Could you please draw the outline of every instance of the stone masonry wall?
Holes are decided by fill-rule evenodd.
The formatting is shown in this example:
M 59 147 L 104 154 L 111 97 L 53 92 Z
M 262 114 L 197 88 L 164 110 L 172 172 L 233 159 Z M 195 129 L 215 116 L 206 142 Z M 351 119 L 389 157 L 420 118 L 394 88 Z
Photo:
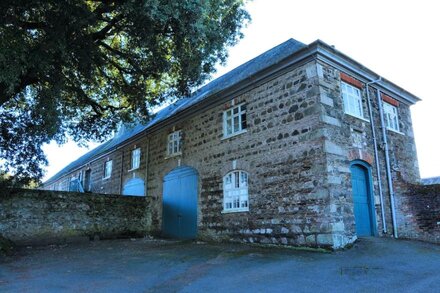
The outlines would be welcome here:
M 147 197 L 157 199 L 152 202 L 152 228 L 160 233 L 162 218 L 162 192 L 164 176 L 179 165 L 186 165 L 196 169 L 199 174 L 198 237 L 205 239 L 229 239 L 237 241 L 313 246 L 342 247 L 356 240 L 351 184 L 350 161 L 360 159 L 369 163 L 372 169 L 377 228 L 379 234 L 383 235 L 384 226 L 381 220 L 378 187 L 374 158 L 371 128 L 367 106 L 365 86 L 362 91 L 365 119 L 360 119 L 344 113 L 340 84 L 340 71 L 326 64 L 315 61 L 310 61 L 246 91 L 238 96 L 232 96 L 223 103 L 153 133 L 143 136 L 84 167 L 92 169 L 92 192 L 120 193 L 125 183 L 132 178 L 140 178 L 145 181 Z M 399 171 L 407 181 L 418 182 L 419 176 L 409 106 L 400 102 L 399 110 L 400 133 L 387 130 L 393 175 Z M 234 169 L 249 172 L 249 212 L 223 213 L 223 176 Z M 223 138 L 222 117 L 226 102 L 236 99 L 247 104 L 247 132 L 227 138 Z M 379 143 L 379 157 L 388 233 L 392 232 L 391 215 L 386 177 L 383 145 Z M 175 130 L 182 130 L 183 137 L 182 155 L 168 157 L 166 153 L 167 135 Z M 371 98 L 378 142 L 382 141 L 377 101 L 374 90 L 370 88 Z M 131 150 L 141 147 L 141 166 L 135 170 L 130 170 Z M 113 170 L 111 179 L 103 179 L 104 161 L 113 159 Z M 73 174 L 69 174 L 59 181 L 67 180 Z
M 109 154 L 113 161 L 112 180 L 102 180 L 105 157 L 90 164 L 92 171 L 92 192 L 119 193 L 127 180 L 136 177 L 144 179 L 147 187 L 146 196 L 159 199 L 152 204 L 153 226 L 159 233 L 162 219 L 162 188 L 164 176 L 179 165 L 186 165 L 194 168 L 199 172 L 198 235 L 204 239 L 229 239 L 237 241 L 314 246 L 333 246 L 332 226 L 333 220 L 330 212 L 328 190 L 324 188 L 326 158 L 323 150 L 322 129 L 318 129 L 320 118 L 319 92 L 316 62 L 312 61 L 291 70 L 256 87 L 250 88 L 240 96 L 231 96 L 225 103 L 235 99 L 247 104 L 247 131 L 239 135 L 223 139 L 222 117 L 225 106 L 221 104 L 168 127 L 143 137 Z M 223 213 L 223 177 L 233 169 L 249 172 L 249 212 Z M 182 155 L 166 157 L 167 135 L 174 130 L 182 130 L 183 136 Z M 130 150 L 140 146 L 142 150 L 141 165 L 138 170 L 129 170 Z
M 358 159 L 370 163 L 373 180 L 375 215 L 378 235 L 384 235 L 384 228 L 381 215 L 379 189 L 374 153 L 373 137 L 371 128 L 365 83 L 363 83 L 361 88 L 364 119 L 360 119 L 345 113 L 341 91 L 341 72 L 327 64 L 319 63 L 318 68 L 320 88 L 320 102 L 322 109 L 321 124 L 325 137 L 325 146 L 327 170 L 326 177 L 331 199 L 331 209 L 335 217 L 339 217 L 340 221 L 337 225 L 337 231 L 348 233 L 347 237 L 355 237 L 355 225 L 353 208 L 350 165 L 351 161 Z M 404 179 L 410 182 L 419 182 L 419 174 L 416 151 L 409 106 L 400 102 L 398 109 L 400 133 L 390 130 L 386 130 L 388 139 L 393 185 L 399 182 L 396 172 L 399 172 Z M 382 131 L 376 93 L 375 88 L 369 87 L 374 123 L 378 145 L 378 154 L 382 184 L 387 233 L 392 234 L 392 223 L 390 203 L 386 173 Z
M 152 199 L 141 197 L 123 197 L 116 195 L 104 195 L 98 194 L 88 195 L 77 193 L 52 191 L 15 189 L 1 190 L 0 199 L 0 235 L 18 244 L 37 243 L 56 243 L 78 239 L 93 237 L 107 238 L 137 236 L 146 235 L 151 230 L 152 216 L 150 209 Z
M 399 238 L 406 238 L 422 240 L 436 243 L 440 243 L 440 185 L 420 185 L 408 183 L 401 181 L 396 187 L 396 207 L 398 211 L 397 220 L 399 225 L 398 234 Z
M 332 246 L 331 242 L 321 240 L 331 238 L 327 213 L 328 207 L 328 193 L 322 187 L 324 154 L 322 146 L 321 133 L 316 131 L 319 120 L 318 94 L 315 61 L 296 68 L 241 95 L 232 97 L 246 103 L 248 124 L 246 132 L 229 138 L 223 138 L 222 117 L 225 106 L 222 104 L 162 131 L 151 137 L 149 141 L 148 195 L 158 198 L 162 198 L 162 179 L 166 174 L 179 165 L 188 165 L 198 170 L 200 178 L 198 227 L 199 237 L 205 239 L 225 239 L 237 241 L 297 245 L 320 246 Z M 234 169 L 249 172 L 249 212 L 223 213 L 223 177 Z M 166 158 L 166 137 L 174 129 L 183 129 L 183 150 L 181 156 Z M 158 215 L 161 215 L 161 206 L 158 206 Z

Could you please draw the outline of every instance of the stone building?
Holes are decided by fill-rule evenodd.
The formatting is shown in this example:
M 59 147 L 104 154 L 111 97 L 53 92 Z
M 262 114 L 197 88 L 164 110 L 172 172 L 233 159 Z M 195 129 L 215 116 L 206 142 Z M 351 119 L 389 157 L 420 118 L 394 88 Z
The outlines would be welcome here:
M 153 224 L 157 232 L 170 237 L 207 239 L 340 248 L 355 241 L 357 237 L 398 233 L 397 212 L 393 199 L 399 196 L 399 190 L 393 187 L 398 180 L 419 182 L 419 174 L 410 111 L 410 107 L 418 98 L 328 45 L 319 40 L 307 45 L 290 39 L 233 70 L 196 91 L 192 96 L 181 100 L 159 112 L 149 124 L 121 130 L 115 137 L 70 164 L 44 184 L 44 189 L 61 190 L 73 189 L 88 192 L 145 196 L 153 198 Z

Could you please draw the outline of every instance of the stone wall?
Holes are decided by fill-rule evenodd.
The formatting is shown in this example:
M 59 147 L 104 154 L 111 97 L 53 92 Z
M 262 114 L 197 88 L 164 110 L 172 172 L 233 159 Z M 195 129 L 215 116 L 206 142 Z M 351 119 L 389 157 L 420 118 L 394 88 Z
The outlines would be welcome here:
M 161 131 L 149 137 L 148 196 L 162 199 L 163 177 L 180 164 L 192 167 L 198 171 L 200 179 L 199 190 L 198 236 L 203 239 L 216 240 L 227 240 L 264 243 L 331 247 L 334 243 L 326 240 L 332 238 L 328 223 L 333 221 L 327 216 L 328 194 L 322 187 L 323 170 L 321 166 L 324 158 L 321 134 L 316 126 L 319 122 L 319 113 L 316 68 L 316 62 L 310 62 L 304 65 L 294 68 L 284 74 L 250 89 L 240 95 L 232 96 L 225 103 L 234 98 L 247 104 L 247 132 L 228 138 L 223 137 L 222 118 L 225 105 L 221 104 Z M 223 212 L 223 177 L 233 169 L 246 171 L 249 175 L 249 212 Z M 183 137 L 182 156 L 166 157 L 166 137 L 174 129 L 182 129 Z M 161 205 L 157 205 L 158 227 L 161 220 Z
M 332 227 L 333 219 L 329 212 L 329 194 L 323 186 L 325 175 L 325 158 L 323 150 L 322 130 L 317 127 L 320 121 L 320 112 L 317 70 L 315 60 L 286 71 L 282 74 L 270 78 L 256 86 L 249 87 L 240 94 L 228 97 L 207 110 L 195 114 L 187 119 L 146 135 L 83 167 L 92 169 L 92 192 L 120 193 L 122 187 L 130 178 L 140 178 L 146 181 L 146 196 L 159 199 L 152 204 L 153 227 L 160 229 L 162 218 L 162 192 L 164 176 L 179 165 L 188 165 L 199 172 L 198 233 L 199 238 L 215 240 L 230 239 L 237 241 L 333 247 Z M 223 213 L 223 177 L 233 169 L 246 171 L 249 175 L 249 212 Z M 247 104 L 247 132 L 227 138 L 223 137 L 222 118 L 225 107 L 233 98 Z M 181 155 L 168 157 L 166 153 L 167 135 L 174 130 L 182 130 L 183 144 Z M 129 170 L 130 151 L 138 147 L 142 150 L 141 165 L 137 170 Z M 111 180 L 103 180 L 104 161 L 113 158 L 113 171 Z M 77 177 L 77 172 L 66 176 L 58 182 L 67 181 L 72 175 Z
M 407 183 L 401 183 L 397 186 L 396 207 L 398 212 L 397 215 L 397 220 L 399 227 L 398 232 L 399 238 L 406 238 L 422 240 L 431 242 L 440 243 L 440 185 L 419 185 Z
M 0 199 L 0 235 L 18 244 L 35 243 L 56 243 L 97 237 L 102 238 L 108 238 L 138 236 L 145 236 L 151 229 L 151 213 L 150 206 L 153 199 L 141 197 L 124 197 L 116 195 L 89 194 L 53 191 L 15 189 L 1 190 Z
M 383 234 L 384 226 L 381 219 L 377 175 L 374 157 L 372 134 L 367 105 L 365 84 L 361 85 L 365 118 L 361 119 L 348 115 L 344 111 L 341 93 L 341 72 L 328 64 L 313 60 L 298 65 L 240 91 L 234 96 L 213 98 L 209 108 L 168 125 L 151 133 L 144 133 L 136 139 L 106 155 L 82 167 L 81 171 L 92 168 L 92 191 L 103 193 L 121 193 L 122 188 L 129 179 L 139 178 L 145 181 L 146 196 L 155 199 L 151 204 L 152 226 L 159 233 L 162 219 L 162 196 L 164 176 L 178 166 L 184 165 L 197 169 L 199 176 L 198 221 L 198 234 L 199 238 L 216 240 L 229 239 L 237 241 L 311 246 L 342 247 L 356 240 L 351 184 L 350 161 L 360 159 L 370 164 L 373 177 L 374 199 L 378 234 Z M 393 175 L 399 171 L 407 181 L 416 182 L 419 178 L 409 105 L 400 102 L 399 110 L 400 133 L 387 130 Z M 233 169 L 246 171 L 249 175 L 249 211 L 229 213 L 223 212 L 223 177 Z M 247 104 L 247 130 L 238 135 L 227 138 L 223 137 L 222 118 L 225 106 L 233 99 Z M 370 88 L 373 111 L 373 121 L 376 128 L 387 227 L 390 235 L 392 231 L 390 207 L 386 181 L 385 162 L 377 100 L 374 89 Z M 182 130 L 183 138 L 182 154 L 168 157 L 166 152 L 168 134 L 176 130 Z M 130 170 L 131 151 L 139 146 L 142 152 L 140 166 L 137 170 Z M 113 171 L 110 179 L 103 179 L 104 161 L 113 159 Z M 68 181 L 72 175 L 77 176 L 77 172 L 65 176 L 59 182 Z
M 375 162 L 374 145 L 369 113 L 366 88 L 366 83 L 356 80 L 361 90 L 364 119 L 345 114 L 341 89 L 341 71 L 324 63 L 318 63 L 320 94 L 320 103 L 322 108 L 321 125 L 324 134 L 327 172 L 325 176 L 331 200 L 331 210 L 338 224 L 334 234 L 341 233 L 348 239 L 355 236 L 355 222 L 353 208 L 350 162 L 354 160 L 362 160 L 370 165 L 373 181 L 376 228 L 378 235 L 392 235 L 393 228 L 385 162 L 385 155 L 379 109 L 376 91 L 373 87 L 369 87 L 372 110 L 378 148 L 378 155 L 384 202 L 384 209 L 387 233 L 384 233 L 384 225 L 382 221 L 379 191 L 379 184 Z M 391 165 L 392 180 L 393 184 L 398 184 L 401 178 L 414 183 L 420 179 L 409 104 L 399 103 L 398 110 L 400 133 L 386 129 Z

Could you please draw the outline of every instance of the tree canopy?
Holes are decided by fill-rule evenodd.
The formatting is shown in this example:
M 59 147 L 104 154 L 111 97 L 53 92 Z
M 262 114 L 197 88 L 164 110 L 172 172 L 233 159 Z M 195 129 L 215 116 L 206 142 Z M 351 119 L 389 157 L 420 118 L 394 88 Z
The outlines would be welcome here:
M 242 37 L 241 30 L 250 18 L 244 7 L 244 0 L 133 0 L 127 1 L 95 0 L 1 0 L 0 8 L 0 171 L 14 174 L 16 180 L 43 177 L 42 166 L 48 163 L 42 149 L 43 144 L 54 140 L 61 144 L 70 137 L 81 145 L 90 140 L 105 140 L 120 122 L 149 120 L 151 109 L 171 97 L 180 97 L 186 95 L 208 78 L 215 69 L 215 65 L 226 60 L 228 46 L 232 46 Z

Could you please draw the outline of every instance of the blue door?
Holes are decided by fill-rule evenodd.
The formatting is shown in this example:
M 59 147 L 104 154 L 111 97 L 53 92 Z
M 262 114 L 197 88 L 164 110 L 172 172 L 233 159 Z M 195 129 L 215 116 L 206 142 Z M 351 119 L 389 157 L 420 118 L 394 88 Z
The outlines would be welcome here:
M 192 239 L 196 237 L 197 233 L 197 218 L 198 178 L 197 171 L 191 167 L 182 166 L 173 170 L 164 177 L 163 194 L 163 208 L 162 231 L 164 236 L 173 238 L 184 239 Z
M 123 195 L 140 196 L 144 196 L 145 194 L 144 189 L 145 191 L 145 187 L 144 180 L 139 178 L 132 178 L 125 183 L 122 193 Z
M 375 221 L 374 210 L 372 202 L 371 183 L 370 178 L 370 172 L 366 167 L 359 164 L 352 164 L 351 167 L 353 199 L 356 231 L 357 236 L 371 236 L 375 234 Z

